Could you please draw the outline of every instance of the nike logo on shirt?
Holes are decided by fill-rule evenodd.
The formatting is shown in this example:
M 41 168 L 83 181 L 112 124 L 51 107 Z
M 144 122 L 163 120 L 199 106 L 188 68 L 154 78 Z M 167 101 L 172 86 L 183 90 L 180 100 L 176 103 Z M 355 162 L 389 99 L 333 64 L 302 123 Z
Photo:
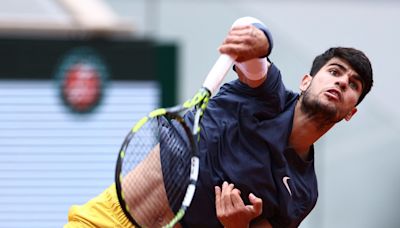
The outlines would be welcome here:
M 289 186 L 288 181 L 290 178 L 291 177 L 285 176 L 282 180 L 284 185 L 288 191 L 291 197 L 291 194 L 292 196 L 291 190 Z

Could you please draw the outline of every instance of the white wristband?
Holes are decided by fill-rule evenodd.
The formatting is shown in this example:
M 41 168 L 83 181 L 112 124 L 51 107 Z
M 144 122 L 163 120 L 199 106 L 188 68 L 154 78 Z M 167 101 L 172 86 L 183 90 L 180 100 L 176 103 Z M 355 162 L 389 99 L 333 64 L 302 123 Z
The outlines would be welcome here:
M 268 63 L 266 58 L 256 58 L 247 61 L 241 62 L 237 62 L 236 61 L 235 66 L 239 68 L 246 78 L 253 81 L 262 79 L 262 78 L 266 76 L 268 69 Z

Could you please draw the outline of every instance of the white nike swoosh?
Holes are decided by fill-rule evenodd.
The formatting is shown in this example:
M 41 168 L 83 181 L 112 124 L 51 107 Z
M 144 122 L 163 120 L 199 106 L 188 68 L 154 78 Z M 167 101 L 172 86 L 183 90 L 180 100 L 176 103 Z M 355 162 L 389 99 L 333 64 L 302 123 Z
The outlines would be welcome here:
M 291 178 L 287 176 L 285 176 L 285 178 L 284 176 L 282 180 L 283 182 L 283 183 L 288 191 L 291 196 L 292 194 L 292 193 L 288 183 L 288 180 Z

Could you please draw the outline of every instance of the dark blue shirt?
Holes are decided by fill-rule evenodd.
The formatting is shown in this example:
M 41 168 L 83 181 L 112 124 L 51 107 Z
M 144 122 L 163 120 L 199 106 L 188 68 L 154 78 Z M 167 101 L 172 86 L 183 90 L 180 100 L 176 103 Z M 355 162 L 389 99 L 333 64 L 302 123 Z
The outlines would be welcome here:
M 252 192 L 263 200 L 263 212 L 260 217 L 268 219 L 274 227 L 297 227 L 315 205 L 317 198 L 317 184 L 313 161 L 314 152 L 312 147 L 309 161 L 303 161 L 294 150 L 288 146 L 288 141 L 292 128 L 294 109 L 298 99 L 298 94 L 286 90 L 282 80 L 280 72 L 276 66 L 272 64 L 269 69 L 266 82 L 256 88 L 251 88 L 237 80 L 230 82 L 221 87 L 219 93 L 210 100 L 201 122 L 201 135 L 199 143 L 200 173 L 194 198 L 182 222 L 183 227 L 222 227 L 216 216 L 214 186 L 221 186 L 224 180 L 233 183 L 241 191 L 243 200 L 248 204 L 248 194 Z M 185 117 L 189 123 L 193 118 L 193 113 L 189 112 Z

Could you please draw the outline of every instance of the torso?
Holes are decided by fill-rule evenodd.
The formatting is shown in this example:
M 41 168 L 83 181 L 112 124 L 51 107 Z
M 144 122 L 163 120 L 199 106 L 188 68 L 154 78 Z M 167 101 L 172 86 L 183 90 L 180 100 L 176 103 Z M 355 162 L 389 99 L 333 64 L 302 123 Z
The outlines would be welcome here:
M 218 95 L 211 100 L 202 120 L 201 138 L 199 143 L 200 153 L 200 174 L 194 199 L 185 216 L 182 225 L 189 227 L 221 227 L 215 215 L 214 186 L 221 185 L 223 181 L 232 182 L 242 193 L 243 199 L 247 203 L 247 196 L 251 192 L 263 199 L 263 217 L 269 220 L 273 226 L 284 227 L 296 227 L 312 209 L 317 199 L 317 187 L 313 162 L 303 162 L 294 151 L 288 148 L 288 140 L 292 125 L 294 107 L 297 101 L 297 94 L 285 90 L 277 67 L 269 70 L 268 80 L 259 88 L 254 89 L 248 88 L 237 80 L 224 86 Z M 192 118 L 190 113 L 187 118 Z

